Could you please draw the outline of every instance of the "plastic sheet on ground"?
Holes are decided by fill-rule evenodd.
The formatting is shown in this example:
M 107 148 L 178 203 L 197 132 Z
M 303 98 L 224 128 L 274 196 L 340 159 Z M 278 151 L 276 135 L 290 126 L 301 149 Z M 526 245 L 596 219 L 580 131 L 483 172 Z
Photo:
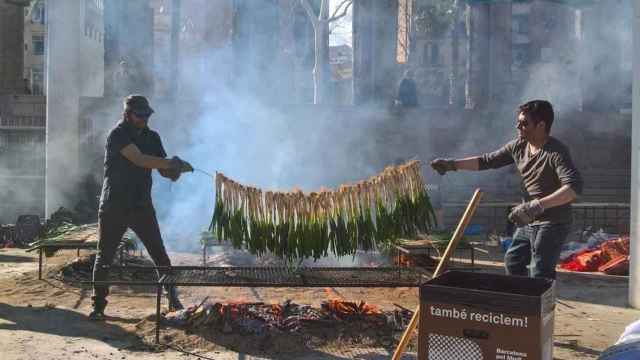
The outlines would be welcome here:
M 629 264 L 629 245 L 630 241 L 628 236 L 622 236 L 615 239 L 607 240 L 603 242 L 596 242 L 600 245 L 593 247 L 588 247 L 577 251 L 563 260 L 560 265 L 562 269 L 581 272 L 593 272 L 598 271 L 613 275 L 624 275 L 628 274 Z

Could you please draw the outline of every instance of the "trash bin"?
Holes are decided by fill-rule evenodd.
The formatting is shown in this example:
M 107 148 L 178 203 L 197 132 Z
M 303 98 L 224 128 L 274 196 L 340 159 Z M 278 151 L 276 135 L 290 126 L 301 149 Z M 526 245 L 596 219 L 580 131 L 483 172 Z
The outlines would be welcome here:
M 419 327 L 419 360 L 552 360 L 555 298 L 554 291 L 554 281 L 549 279 L 455 271 L 450 271 L 423 284 L 420 289 L 420 303 L 421 309 Z

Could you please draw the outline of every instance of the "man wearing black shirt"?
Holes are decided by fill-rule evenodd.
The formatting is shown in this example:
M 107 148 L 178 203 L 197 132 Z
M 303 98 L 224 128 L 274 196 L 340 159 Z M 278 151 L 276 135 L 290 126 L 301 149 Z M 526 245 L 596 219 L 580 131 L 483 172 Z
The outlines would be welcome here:
M 555 269 L 563 243 L 570 230 L 572 218 L 570 205 L 582 191 L 583 182 L 580 174 L 573 164 L 568 148 L 557 139 L 549 135 L 554 118 L 553 107 L 548 101 L 534 100 L 519 106 L 516 126 L 518 131 L 518 137 L 495 152 L 480 156 L 461 159 L 435 159 L 430 165 L 443 176 L 447 171 L 464 170 L 482 170 L 515 164 L 521 176 L 524 189 L 524 202 L 513 209 L 508 218 L 519 227 L 513 237 L 513 241 L 505 256 L 505 265 L 507 274 L 524 275 L 530 274 L 535 277 L 555 278 L 556 273 Z
M 157 169 L 162 176 L 176 181 L 182 172 L 193 170 L 190 164 L 176 157 L 169 160 L 165 151 L 158 133 L 148 128 L 148 120 L 153 111 L 146 98 L 140 95 L 131 95 L 125 98 L 123 118 L 108 135 L 106 144 L 104 170 L 104 179 L 98 215 L 99 221 L 99 236 L 98 251 L 94 265 L 93 280 L 98 282 L 107 280 L 109 270 L 118 246 L 127 228 L 131 228 L 136 234 L 144 245 L 156 266 L 169 267 L 171 263 L 162 240 L 151 197 L 152 178 L 151 173 L 152 169 Z M 89 319 L 100 320 L 104 318 L 104 310 L 107 303 L 108 287 L 100 283 L 94 284 L 93 309 Z M 170 307 L 177 309 L 182 308 L 176 292 L 175 288 L 168 288 Z

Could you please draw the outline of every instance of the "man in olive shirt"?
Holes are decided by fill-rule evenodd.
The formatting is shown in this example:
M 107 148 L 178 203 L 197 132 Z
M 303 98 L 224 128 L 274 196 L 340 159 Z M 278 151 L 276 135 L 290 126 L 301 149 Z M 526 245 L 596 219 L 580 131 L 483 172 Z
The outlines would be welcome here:
M 106 280 L 118 246 L 127 228 L 131 228 L 136 234 L 144 245 L 156 266 L 169 267 L 171 263 L 162 240 L 151 197 L 152 180 L 151 173 L 152 169 L 157 169 L 162 176 L 176 181 L 182 172 L 193 171 L 192 166 L 176 157 L 169 160 L 165 151 L 158 133 L 148 128 L 147 123 L 153 111 L 146 98 L 140 95 L 131 95 L 125 98 L 123 118 L 109 134 L 106 143 L 104 170 L 104 179 L 99 209 L 99 236 L 98 251 L 94 266 L 93 279 L 97 282 Z M 103 320 L 109 289 L 103 284 L 94 284 L 93 311 L 90 315 L 90 320 Z M 182 308 L 176 292 L 175 288 L 168 288 L 169 302 L 171 308 Z
M 549 134 L 554 118 L 553 107 L 548 101 L 534 100 L 521 105 L 518 109 L 517 127 L 518 137 L 505 145 L 497 151 L 480 156 L 461 159 L 435 159 L 430 165 L 443 176 L 448 171 L 493 169 L 515 164 L 521 176 L 525 193 L 523 203 L 515 207 L 509 215 L 509 219 L 518 226 L 511 245 L 505 255 L 505 266 L 507 274 L 520 275 L 529 275 L 528 266 L 532 277 L 556 278 L 555 270 L 563 243 L 570 230 L 572 219 L 570 203 L 576 200 L 578 194 L 582 193 L 582 178 L 573 163 L 567 147 Z

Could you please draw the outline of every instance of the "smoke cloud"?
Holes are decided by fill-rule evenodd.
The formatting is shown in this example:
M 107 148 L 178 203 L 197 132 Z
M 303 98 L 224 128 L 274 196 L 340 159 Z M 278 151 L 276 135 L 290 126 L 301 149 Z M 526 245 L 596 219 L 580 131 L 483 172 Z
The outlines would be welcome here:
M 221 1 L 212 6 L 208 1 L 193 1 L 183 8 L 179 74 L 179 96 L 175 98 L 166 97 L 166 82 L 171 76 L 169 53 L 155 41 L 153 67 L 154 88 L 146 92 L 156 110 L 149 127 L 159 132 L 169 156 L 177 155 L 190 162 L 194 167 L 213 174 L 218 171 L 240 182 L 271 190 L 289 191 L 297 187 L 305 191 L 314 191 L 324 187 L 334 188 L 343 183 L 357 181 L 381 171 L 385 165 L 415 157 L 426 163 L 436 157 L 464 157 L 494 150 L 514 137 L 515 110 L 512 106 L 477 112 L 433 110 L 392 110 L 381 104 L 362 106 L 312 106 L 299 99 L 311 99 L 312 86 L 290 85 L 303 79 L 310 83 L 312 66 L 307 59 L 299 60 L 301 44 L 283 44 L 262 34 L 255 37 L 252 48 L 238 52 L 234 45 L 234 36 L 246 36 L 231 31 L 229 2 Z M 553 126 L 560 134 L 570 134 L 570 125 L 562 122 L 604 92 L 613 93 L 613 103 L 624 103 L 626 80 L 621 76 L 614 92 L 608 82 L 617 75 L 609 73 L 608 66 L 612 45 L 623 59 L 621 71 L 630 71 L 631 53 L 625 50 L 631 39 L 631 26 L 623 26 L 631 15 L 631 1 L 621 1 L 611 8 L 611 16 L 624 20 L 609 26 L 597 26 L 589 22 L 589 11 L 564 10 L 575 15 L 577 29 L 549 27 L 548 42 L 537 60 L 529 66 L 528 75 L 514 91 L 521 101 L 542 98 L 554 103 L 559 121 Z M 199 235 L 209 225 L 215 200 L 213 179 L 200 172 L 184 174 L 178 182 L 172 183 L 154 173 L 153 197 L 163 236 L 169 248 L 176 250 L 194 250 L 199 248 Z M 100 99 L 83 99 L 82 109 L 89 109 L 93 128 L 89 138 L 79 140 L 94 144 L 96 150 L 84 159 L 86 174 L 101 182 L 105 136 L 121 116 L 122 106 L 120 96 Z M 462 198 L 471 194 L 452 194 L 465 185 L 482 183 L 519 191 L 513 168 L 481 173 L 457 173 L 441 178 L 425 167 L 426 182 L 446 185 L 448 199 Z M 250 17 L 251 31 L 259 33 L 274 26 L 274 20 L 282 24 L 293 19 L 272 17 L 276 12 L 273 2 L 264 2 L 264 16 Z M 589 131 L 619 134 L 629 130 L 627 122 L 609 122 L 593 119 L 582 124 Z M 15 187 L 0 180 L 0 189 L 10 189 L 0 193 L 0 203 L 6 203 L 12 196 L 27 199 L 37 193 L 15 186 L 17 194 L 8 193 Z M 591 48 L 579 47 L 581 36 L 598 37 Z M 1 221 L 10 222 L 10 217 L 4 209 Z M 140 43 L 136 33 L 131 33 L 132 42 Z M 513 75 L 521 75 L 516 67 Z M 83 79 L 90 82 L 103 79 Z

